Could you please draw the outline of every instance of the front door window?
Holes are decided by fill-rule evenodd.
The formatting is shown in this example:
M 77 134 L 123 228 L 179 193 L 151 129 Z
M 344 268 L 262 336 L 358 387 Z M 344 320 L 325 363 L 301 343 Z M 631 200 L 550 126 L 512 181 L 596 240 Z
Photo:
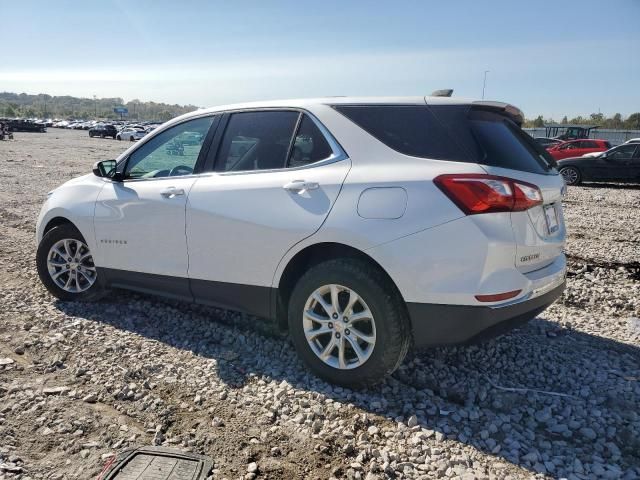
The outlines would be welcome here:
M 162 132 L 145 143 L 131 154 L 127 162 L 124 174 L 125 179 L 155 178 L 188 175 L 193 173 L 200 151 L 214 118 L 210 116 L 199 118 L 178 124 Z

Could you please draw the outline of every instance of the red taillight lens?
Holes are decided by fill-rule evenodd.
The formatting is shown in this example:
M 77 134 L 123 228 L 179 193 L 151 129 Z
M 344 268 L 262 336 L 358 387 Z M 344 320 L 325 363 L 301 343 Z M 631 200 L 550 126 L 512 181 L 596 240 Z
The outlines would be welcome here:
M 485 213 L 519 211 L 526 210 L 542 203 L 542 194 L 537 186 L 509 178 L 482 174 L 446 174 L 435 177 L 434 182 L 462 211 L 469 215 Z

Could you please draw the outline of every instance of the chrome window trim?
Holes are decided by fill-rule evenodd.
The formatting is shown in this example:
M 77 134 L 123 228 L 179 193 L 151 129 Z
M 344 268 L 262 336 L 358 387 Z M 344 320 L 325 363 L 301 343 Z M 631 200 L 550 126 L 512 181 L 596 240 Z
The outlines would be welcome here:
M 308 115 L 323 135 L 331 148 L 332 154 L 328 157 L 310 164 L 297 167 L 286 167 L 275 169 L 249 170 L 222 172 L 211 171 L 188 175 L 144 178 L 126 179 L 117 182 L 110 179 L 105 179 L 115 183 L 124 183 L 167 179 L 172 178 L 188 178 L 192 177 L 196 178 L 217 175 L 223 176 L 281 172 L 286 171 L 299 171 L 323 166 L 345 160 L 349 158 L 347 154 L 342 147 L 331 133 L 315 115 L 307 110 L 299 107 L 260 107 L 258 108 L 246 108 L 204 113 L 198 115 L 194 115 L 181 121 L 156 129 L 152 135 L 139 141 L 131 152 L 117 162 L 117 168 L 121 162 L 125 165 L 131 155 L 154 137 L 159 134 L 171 128 L 195 119 L 207 117 L 214 117 L 218 115 L 248 112 L 271 111 L 294 111 L 299 113 Z

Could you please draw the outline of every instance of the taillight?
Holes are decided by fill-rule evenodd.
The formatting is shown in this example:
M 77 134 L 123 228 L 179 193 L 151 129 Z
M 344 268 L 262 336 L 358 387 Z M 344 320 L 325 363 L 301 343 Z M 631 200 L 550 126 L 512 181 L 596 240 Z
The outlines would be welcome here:
M 469 215 L 485 213 L 500 212 L 523 211 L 542 204 L 542 195 L 540 189 L 535 185 L 505 177 L 482 174 L 446 174 L 435 177 L 434 182 L 463 212 Z

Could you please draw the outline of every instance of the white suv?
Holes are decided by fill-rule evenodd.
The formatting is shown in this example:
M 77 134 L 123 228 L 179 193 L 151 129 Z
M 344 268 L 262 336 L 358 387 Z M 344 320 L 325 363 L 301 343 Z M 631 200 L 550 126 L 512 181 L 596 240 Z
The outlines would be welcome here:
M 508 104 L 433 97 L 418 98 L 333 98 L 252 103 L 196 111 L 166 123 L 115 159 L 96 163 L 94 173 L 70 181 L 50 193 L 37 222 L 37 272 L 50 292 L 62 300 L 94 300 L 112 286 L 229 308 L 272 319 L 287 327 L 300 356 L 317 375 L 335 383 L 356 387 L 374 383 L 398 368 L 410 346 L 423 347 L 472 341 L 529 320 L 553 302 L 563 291 L 566 266 L 563 250 L 565 233 L 561 203 L 564 185 L 551 157 L 519 128 L 523 113 Z

